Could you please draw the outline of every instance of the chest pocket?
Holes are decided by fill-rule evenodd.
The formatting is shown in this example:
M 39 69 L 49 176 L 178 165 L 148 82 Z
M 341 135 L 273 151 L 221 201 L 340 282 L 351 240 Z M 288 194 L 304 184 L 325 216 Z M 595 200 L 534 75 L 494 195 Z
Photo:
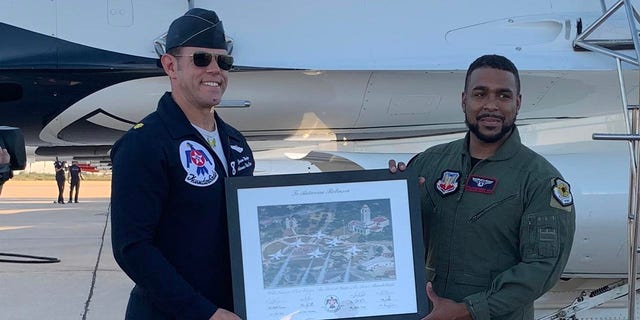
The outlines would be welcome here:
M 492 216 L 491 219 L 496 219 L 499 217 L 493 217 L 493 213 L 512 216 L 514 212 L 518 213 L 522 212 L 521 205 L 518 200 L 518 194 L 511 194 L 501 199 L 497 199 L 486 198 L 481 201 L 472 200 L 473 206 L 478 206 L 479 204 L 482 209 L 478 211 L 471 211 L 472 213 L 468 219 L 469 223 L 474 223 L 487 216 Z M 487 197 L 484 195 L 478 195 L 478 197 Z

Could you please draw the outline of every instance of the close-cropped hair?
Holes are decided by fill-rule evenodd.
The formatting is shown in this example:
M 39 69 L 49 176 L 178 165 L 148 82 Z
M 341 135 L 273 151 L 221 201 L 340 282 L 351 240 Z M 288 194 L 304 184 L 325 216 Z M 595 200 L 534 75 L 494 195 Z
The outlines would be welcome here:
M 516 82 L 516 94 L 520 94 L 520 79 L 518 70 L 511 60 L 505 57 L 500 55 L 490 54 L 492 55 L 484 55 L 478 58 L 470 64 L 466 74 L 465 81 L 465 92 L 467 89 L 467 84 L 471 73 L 475 70 L 481 68 L 492 68 L 501 70 L 506 71 L 511 73 L 515 76 Z
M 169 49 L 167 52 L 167 54 L 174 56 L 176 55 L 180 55 L 182 47 L 176 47 Z

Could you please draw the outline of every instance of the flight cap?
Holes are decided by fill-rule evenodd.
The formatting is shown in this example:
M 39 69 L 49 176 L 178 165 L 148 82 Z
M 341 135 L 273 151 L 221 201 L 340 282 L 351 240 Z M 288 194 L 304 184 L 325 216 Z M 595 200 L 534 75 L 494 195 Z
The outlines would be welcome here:
M 214 11 L 200 8 L 193 8 L 188 11 L 182 16 L 174 20 L 171 24 L 168 31 L 166 39 L 166 51 L 176 47 L 200 47 L 216 49 L 227 49 L 223 26 L 217 15 Z

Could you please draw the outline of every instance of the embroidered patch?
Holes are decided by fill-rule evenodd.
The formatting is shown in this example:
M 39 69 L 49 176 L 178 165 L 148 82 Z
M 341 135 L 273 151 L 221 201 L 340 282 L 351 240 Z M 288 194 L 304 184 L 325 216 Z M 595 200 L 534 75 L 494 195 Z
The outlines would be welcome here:
M 460 172 L 447 170 L 442 173 L 442 178 L 435 183 L 436 190 L 443 196 L 450 194 L 458 190 L 459 185 L 458 181 L 460 176 Z
M 251 167 L 253 164 L 249 157 L 247 156 L 243 156 L 243 157 L 236 160 L 237 166 L 237 171 L 239 172 Z M 235 174 L 236 173 L 232 174 L 235 175 Z
M 179 151 L 181 163 L 187 174 L 184 181 L 194 186 L 203 187 L 209 186 L 217 181 L 218 177 L 212 157 L 205 147 L 198 143 L 190 140 L 185 140 L 180 145 Z
M 471 175 L 468 180 L 465 186 L 465 190 L 472 192 L 482 193 L 487 194 L 492 194 L 495 189 L 497 184 L 497 180 L 493 178 Z
M 244 149 L 241 147 L 236 145 L 232 145 L 229 147 L 239 153 L 242 153 Z
M 553 207 L 563 209 L 567 211 L 571 211 L 570 205 L 573 205 L 573 196 L 572 196 L 569 183 L 559 178 L 554 178 L 553 183 L 551 205 Z

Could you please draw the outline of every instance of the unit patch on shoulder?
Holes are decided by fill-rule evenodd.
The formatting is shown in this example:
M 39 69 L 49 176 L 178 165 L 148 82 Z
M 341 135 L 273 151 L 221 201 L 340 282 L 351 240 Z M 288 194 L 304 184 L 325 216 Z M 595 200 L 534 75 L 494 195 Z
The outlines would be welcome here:
M 471 175 L 468 179 L 465 188 L 466 191 L 480 193 L 488 194 L 492 194 L 496 187 L 497 183 L 497 179 L 493 178 Z
M 559 208 L 570 212 L 573 204 L 573 196 L 572 196 L 569 183 L 568 183 L 560 178 L 554 178 L 553 182 L 552 195 L 550 205 L 555 208 Z
M 209 186 L 216 182 L 218 177 L 212 157 L 205 147 L 198 143 L 190 140 L 185 140 L 180 144 L 179 151 L 181 163 L 187 174 L 184 181 L 196 187 L 204 187 Z
M 144 126 L 144 123 L 138 123 L 132 127 L 134 128 L 132 129 L 138 129 Z
M 447 170 L 442 173 L 441 179 L 436 182 L 435 185 L 436 190 L 444 197 L 445 196 L 453 193 L 458 190 L 459 184 L 460 172 Z

